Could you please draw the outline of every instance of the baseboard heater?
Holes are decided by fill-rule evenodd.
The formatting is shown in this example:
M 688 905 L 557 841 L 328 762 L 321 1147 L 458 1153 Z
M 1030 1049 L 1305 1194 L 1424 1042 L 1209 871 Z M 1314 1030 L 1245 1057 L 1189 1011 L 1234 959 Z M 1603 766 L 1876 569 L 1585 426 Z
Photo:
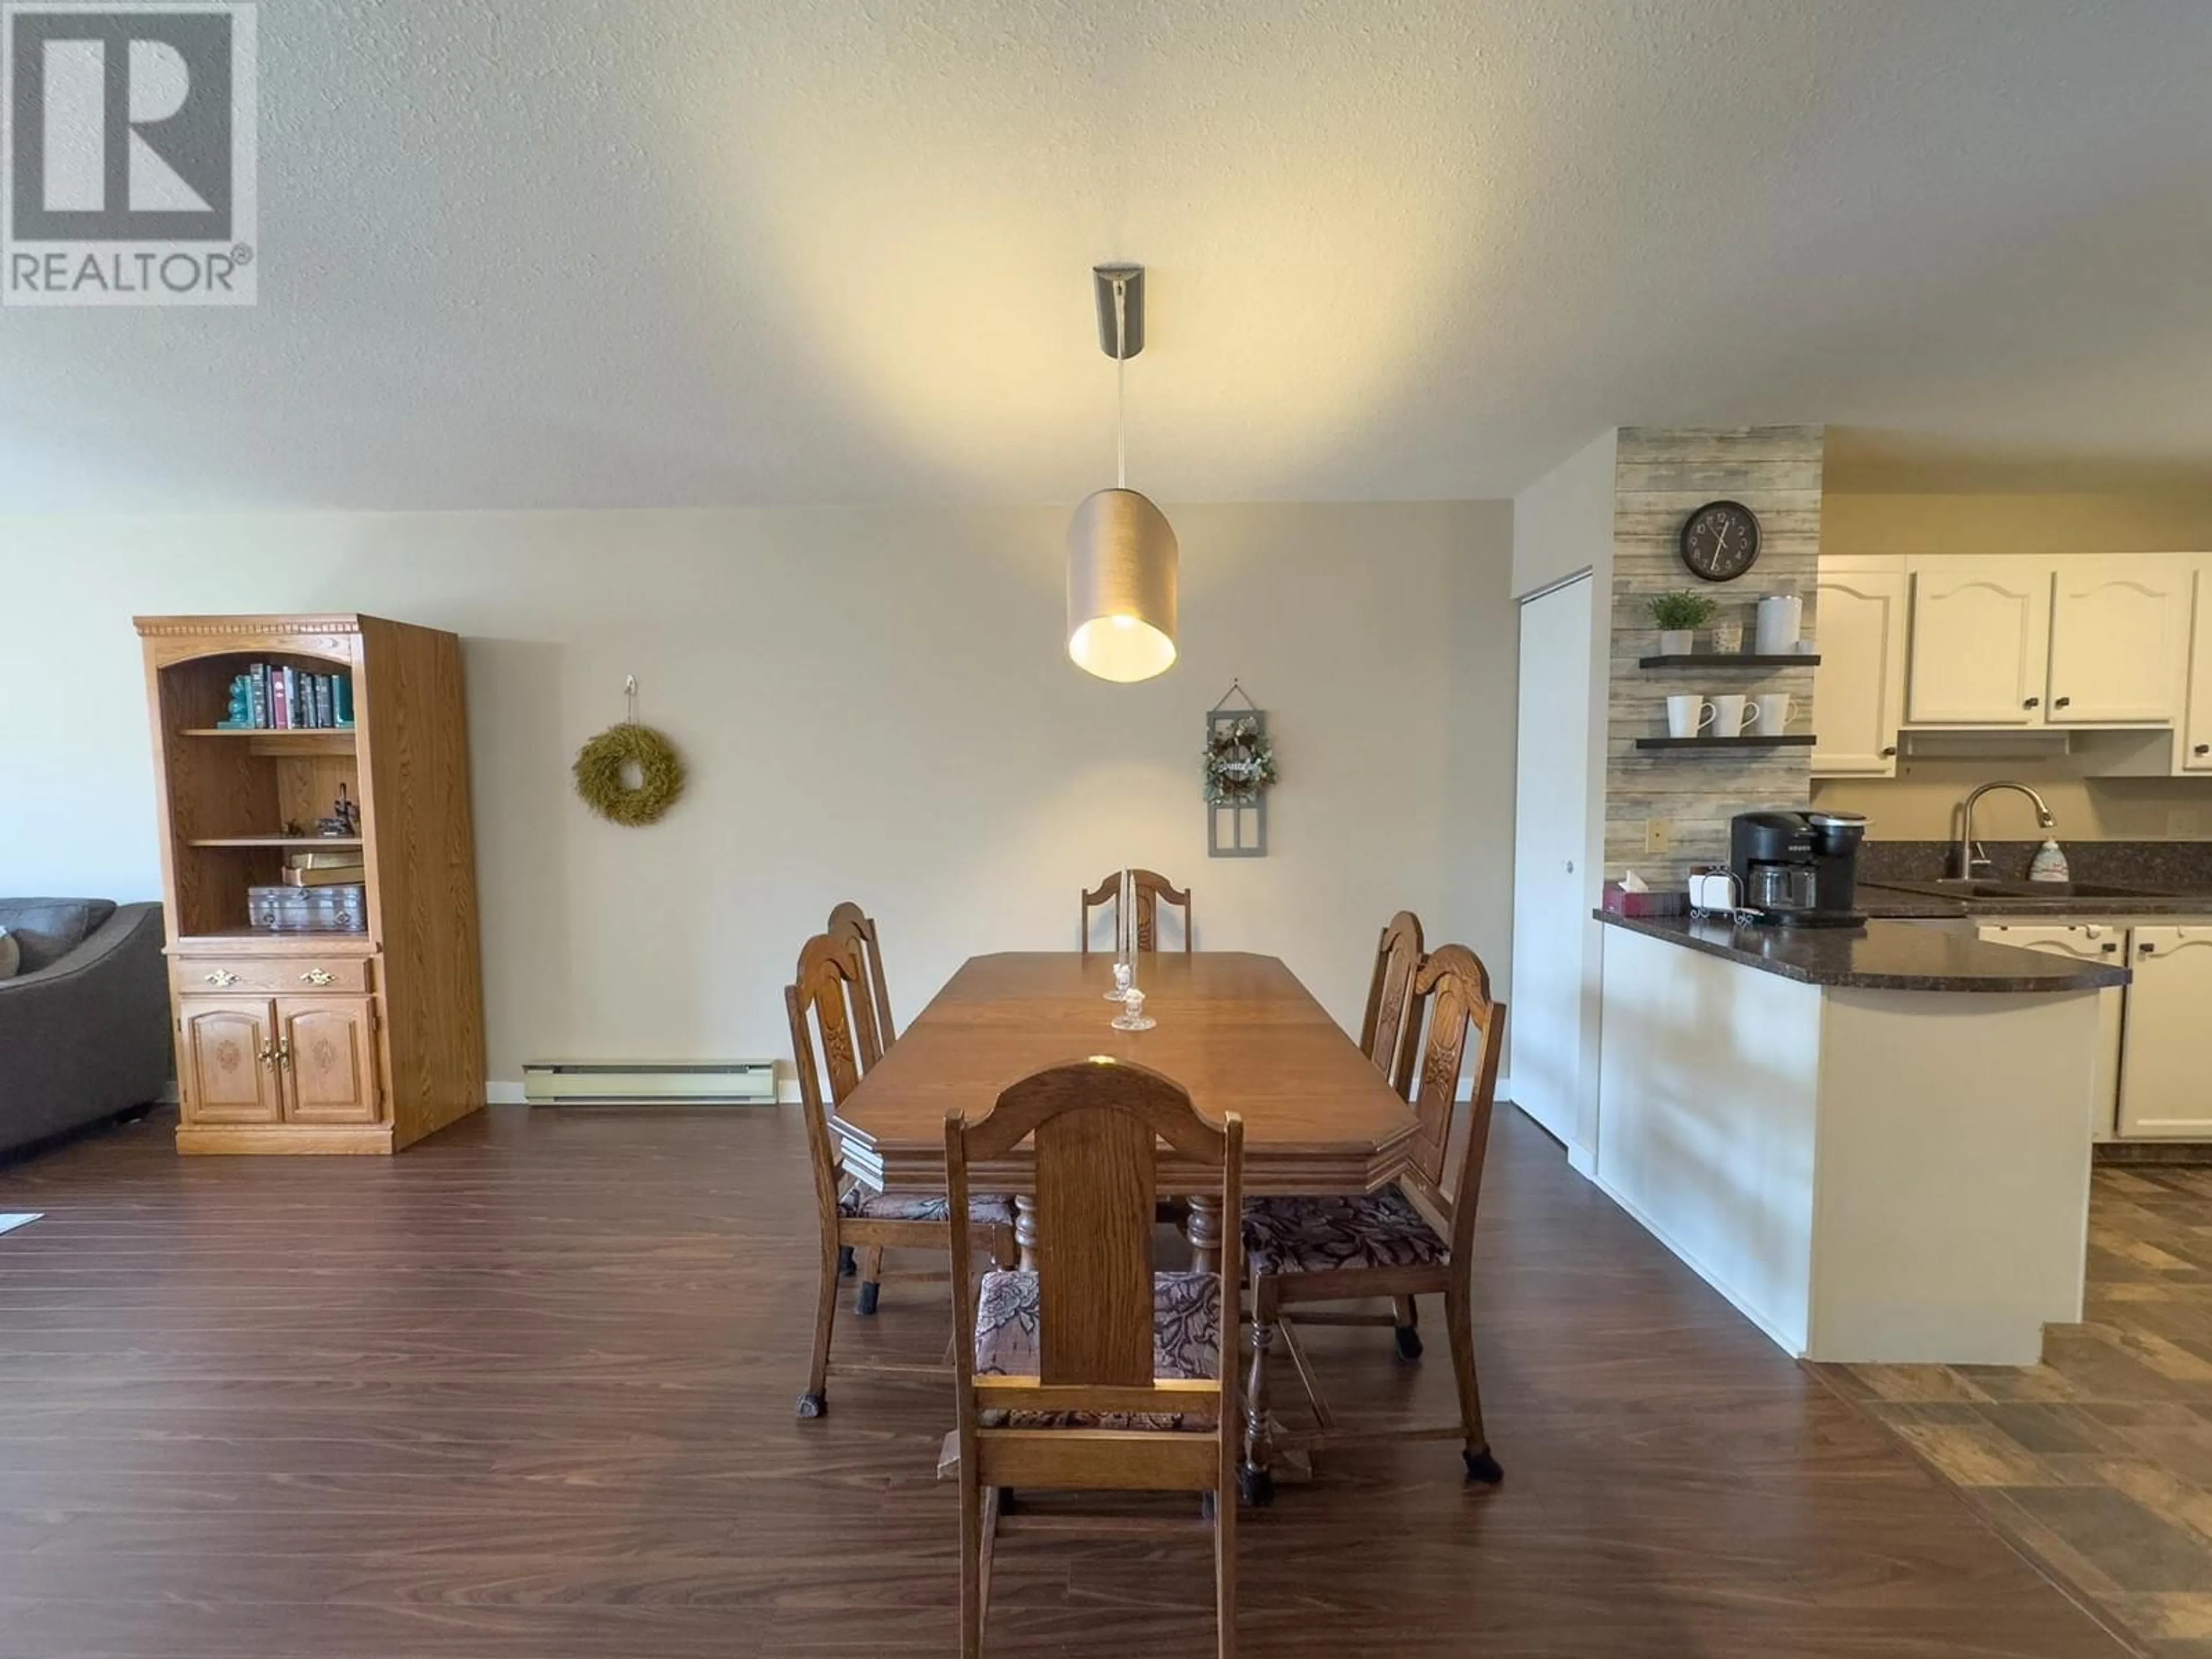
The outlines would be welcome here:
M 531 1104 L 775 1104 L 778 1097 L 774 1060 L 649 1061 L 646 1060 L 575 1061 L 544 1060 L 524 1063 L 524 1098 Z

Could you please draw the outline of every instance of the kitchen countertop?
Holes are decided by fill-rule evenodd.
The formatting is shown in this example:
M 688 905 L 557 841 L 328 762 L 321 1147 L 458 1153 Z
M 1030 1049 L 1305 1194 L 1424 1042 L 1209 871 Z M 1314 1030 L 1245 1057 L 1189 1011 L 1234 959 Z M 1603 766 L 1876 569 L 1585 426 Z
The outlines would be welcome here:
M 2008 945 L 1985 943 L 1960 930 L 1919 927 L 1908 921 L 1873 920 L 1862 928 L 1787 928 L 1682 915 L 1627 917 L 1601 910 L 1595 913 L 1601 921 L 1808 984 L 1846 988 L 1965 993 L 2063 993 L 2123 985 L 2132 976 L 2126 968 L 2075 961 Z

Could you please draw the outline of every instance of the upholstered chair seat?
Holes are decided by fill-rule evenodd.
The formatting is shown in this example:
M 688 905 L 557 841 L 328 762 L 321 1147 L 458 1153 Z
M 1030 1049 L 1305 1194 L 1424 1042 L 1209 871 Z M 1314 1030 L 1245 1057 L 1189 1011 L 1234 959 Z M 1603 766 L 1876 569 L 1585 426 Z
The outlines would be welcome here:
M 1222 1308 L 1219 1275 L 1209 1272 L 1168 1272 L 1154 1275 L 1153 1359 L 1155 1378 L 1162 1380 L 1212 1380 L 1220 1376 Z M 981 1282 L 975 1346 L 975 1372 L 985 1376 L 1036 1376 L 1040 1371 L 1039 1279 L 1033 1272 L 992 1271 Z M 1161 1431 L 1180 1430 L 1212 1431 L 1216 1419 L 1211 1411 L 1202 1413 L 991 1413 L 991 1427 L 1086 1427 Z
M 1248 1201 L 1243 1222 L 1247 1255 L 1254 1271 L 1266 1274 L 1320 1273 L 1360 1268 L 1416 1267 L 1448 1262 L 1449 1248 L 1402 1191 L 1394 1186 L 1373 1194 L 1313 1198 L 1270 1198 Z
M 951 1216 L 950 1201 L 945 1194 L 923 1192 L 891 1191 L 878 1193 L 857 1185 L 839 1199 L 839 1214 L 848 1218 L 918 1222 L 946 1222 Z M 987 1194 L 970 1197 L 969 1215 L 972 1224 L 1013 1226 L 1015 1219 L 1014 1204 L 1010 1197 Z

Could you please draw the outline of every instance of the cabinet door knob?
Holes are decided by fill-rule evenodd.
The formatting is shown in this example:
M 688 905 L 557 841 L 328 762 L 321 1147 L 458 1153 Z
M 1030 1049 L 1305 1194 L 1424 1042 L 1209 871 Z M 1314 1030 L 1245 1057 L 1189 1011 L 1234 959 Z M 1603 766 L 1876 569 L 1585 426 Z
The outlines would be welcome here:
M 205 975 L 206 982 L 219 988 L 225 988 L 237 982 L 238 976 L 224 969 L 220 969 Z
M 2194 746 L 2192 752 L 2200 756 L 2212 753 L 2212 744 L 2200 744 Z
M 278 1041 L 276 1052 L 276 1063 L 281 1067 L 289 1067 L 292 1059 L 289 1038 Z
M 303 982 L 316 987 L 325 987 L 333 982 L 333 975 L 326 970 L 318 968 L 313 968 L 301 974 L 301 978 Z
M 264 1042 L 258 1052 L 258 1060 L 260 1064 L 274 1066 L 275 1061 L 275 1050 L 273 1043 Z
M 2063 708 L 2070 706 L 2071 697 L 2061 696 L 2055 700 L 2054 707 Z
M 1899 751 L 1896 746 L 1891 745 L 1883 748 L 1881 751 L 1882 757 L 1888 758 L 1893 758 L 1896 757 Z
M 2039 706 L 2041 701 L 2039 697 L 2032 696 L 2023 700 L 2023 708 L 2033 709 Z

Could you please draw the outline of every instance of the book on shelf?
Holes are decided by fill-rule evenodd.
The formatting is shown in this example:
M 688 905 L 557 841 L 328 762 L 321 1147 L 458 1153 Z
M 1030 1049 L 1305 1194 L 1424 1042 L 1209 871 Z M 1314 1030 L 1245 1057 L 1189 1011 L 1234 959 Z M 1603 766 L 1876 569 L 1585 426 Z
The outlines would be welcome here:
M 358 884 L 365 880 L 365 866 L 357 864 L 351 866 L 288 867 L 281 872 L 283 884 L 289 887 L 305 888 Z
M 288 855 L 288 865 L 294 869 L 362 868 L 365 861 L 363 851 L 356 848 L 293 852 Z
M 350 676 L 345 673 L 323 674 L 279 665 L 257 663 L 231 681 L 228 697 L 229 711 L 217 725 L 218 730 L 351 730 L 355 724 Z

